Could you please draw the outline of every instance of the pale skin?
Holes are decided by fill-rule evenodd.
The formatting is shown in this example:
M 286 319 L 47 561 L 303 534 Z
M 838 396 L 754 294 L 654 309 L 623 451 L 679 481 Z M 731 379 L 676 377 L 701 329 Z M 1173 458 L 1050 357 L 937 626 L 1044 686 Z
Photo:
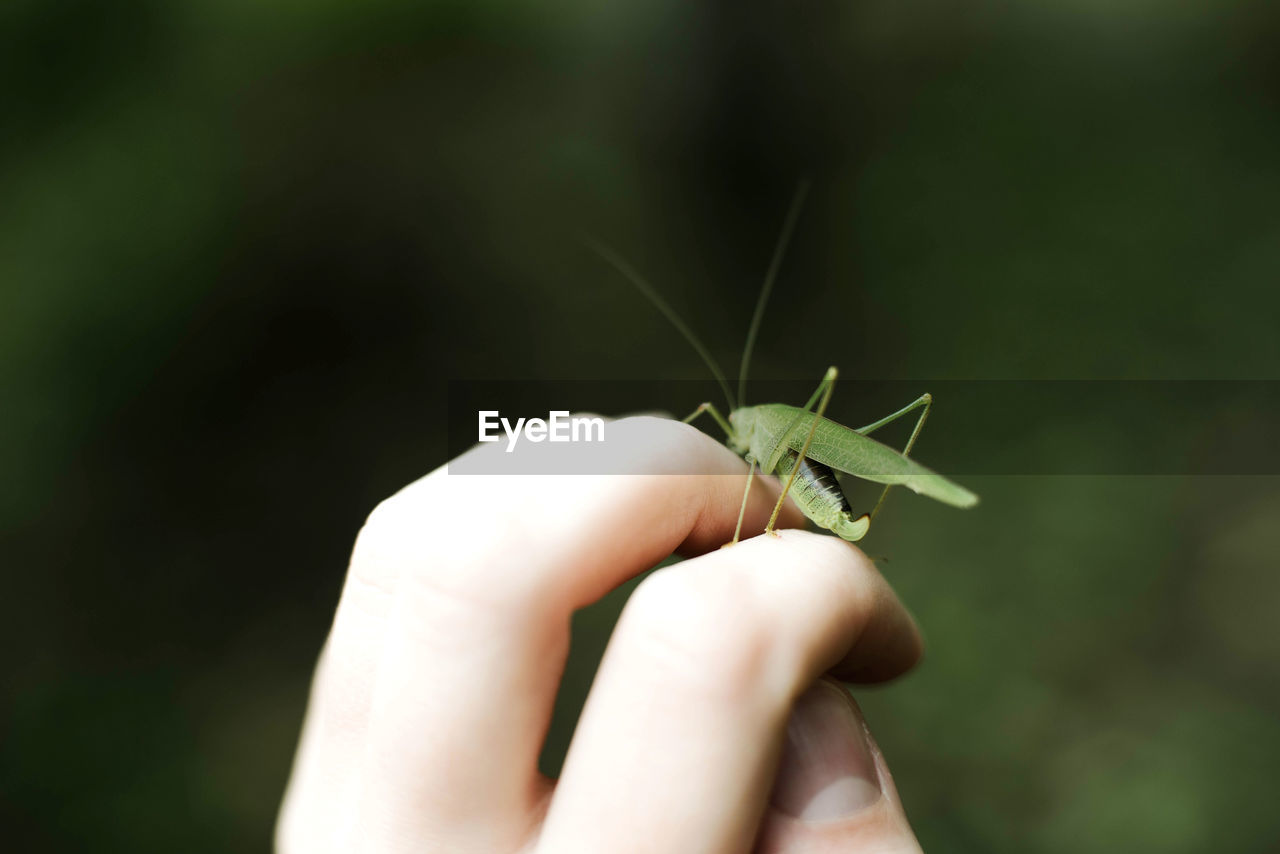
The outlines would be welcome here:
M 911 668 L 922 652 L 917 627 L 878 571 L 857 548 L 830 535 L 795 530 L 805 519 L 788 503 L 779 514 L 780 533 L 759 535 L 722 550 L 737 524 L 747 464 L 727 448 L 686 424 L 638 417 L 609 423 L 611 442 L 661 438 L 647 475 L 459 476 L 438 469 L 376 507 L 357 539 L 344 589 L 317 668 L 304 729 L 276 832 L 281 852 L 473 852 L 477 854 L 789 853 L 919 851 L 885 764 L 851 699 L 833 677 L 861 683 L 888 680 Z M 544 778 L 536 767 L 569 644 L 569 616 L 674 552 L 688 558 L 645 579 L 624 609 L 585 707 L 559 781 Z M 761 477 L 748 496 L 743 531 L 762 531 L 781 491 L 776 479 Z

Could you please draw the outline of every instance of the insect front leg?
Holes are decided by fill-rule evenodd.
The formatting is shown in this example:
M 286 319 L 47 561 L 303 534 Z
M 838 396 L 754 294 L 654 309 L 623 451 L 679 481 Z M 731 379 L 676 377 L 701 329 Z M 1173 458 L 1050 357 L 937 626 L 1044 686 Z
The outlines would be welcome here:
M 683 423 L 690 424 L 700 416 L 705 413 L 710 414 L 713 418 L 729 437 L 733 437 L 735 434 L 733 429 L 726 418 L 720 413 L 713 403 L 708 402 L 704 402 L 697 407 L 694 412 L 682 419 Z
M 751 487 L 754 480 L 757 463 L 755 459 L 748 454 L 747 458 L 750 464 L 735 532 L 731 541 L 721 547 L 726 548 L 739 542 L 743 521 Z M 691 423 L 702 414 L 709 413 L 718 423 L 731 440 L 735 434 L 732 427 L 718 410 L 713 403 L 704 402 L 687 417 L 682 419 L 683 423 Z
M 739 542 L 744 517 L 750 491 L 755 478 L 755 473 L 757 464 L 754 458 L 749 455 L 747 458 L 750 464 L 746 483 L 743 494 L 742 501 L 733 539 L 728 543 L 724 544 L 721 548 L 726 548 Z
M 931 394 L 925 393 L 911 403 L 896 412 L 862 428 L 858 428 L 856 432 L 867 435 L 879 428 L 917 409 L 923 409 L 902 452 L 903 456 L 908 456 L 922 429 L 929 413 L 932 403 Z M 884 502 L 893 485 L 886 485 L 870 515 L 870 519 L 874 519 Z

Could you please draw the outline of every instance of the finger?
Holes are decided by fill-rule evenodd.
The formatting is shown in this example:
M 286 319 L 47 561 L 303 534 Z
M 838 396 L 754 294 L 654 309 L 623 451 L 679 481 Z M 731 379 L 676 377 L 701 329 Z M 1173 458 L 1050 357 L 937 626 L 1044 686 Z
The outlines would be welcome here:
M 748 850 L 765 806 L 790 709 L 797 696 L 822 673 L 834 667 L 890 675 L 908 669 L 919 656 L 920 639 L 911 620 L 881 576 L 857 549 L 831 537 L 790 530 L 779 537 L 766 536 L 659 571 L 642 583 L 623 612 L 581 718 L 543 830 L 543 850 L 558 852 L 735 852 Z M 883 660 L 872 668 L 868 653 Z
M 358 800 L 360 773 L 377 672 L 398 581 L 399 565 L 394 561 L 353 563 L 347 575 L 331 629 L 317 663 L 299 745 L 282 806 L 276 832 L 276 849 L 282 854 L 352 850 L 354 829 L 352 804 Z
M 621 446 L 631 443 L 648 471 L 704 474 L 585 476 L 461 476 L 438 473 L 404 490 L 373 513 L 358 541 L 351 573 L 373 566 L 397 579 L 369 713 L 362 766 L 359 838 L 372 851 L 428 831 L 447 848 L 512 848 L 539 817 L 548 790 L 536 767 L 568 647 L 570 614 L 679 549 L 692 554 L 717 547 L 731 536 L 741 501 L 745 465 L 727 449 L 685 424 L 641 417 L 610 423 L 610 440 Z M 777 485 L 761 482 L 752 492 L 745 523 L 757 530 L 766 522 L 777 495 Z M 474 453 L 502 452 L 490 445 Z
M 813 685 L 797 702 L 788 721 L 783 756 L 755 850 L 756 854 L 800 854 L 837 851 L 918 852 L 920 848 L 906 818 L 884 758 L 869 731 L 858 706 L 840 684 L 824 679 Z
M 343 849 L 345 836 L 355 831 L 346 817 L 360 785 L 359 762 L 362 757 L 378 663 L 403 560 L 394 555 L 389 559 L 353 559 L 325 651 L 318 666 L 300 745 L 281 813 L 278 835 L 281 850 L 319 850 L 322 844 L 336 850 Z M 723 521 L 714 514 L 701 515 L 685 549 L 695 551 L 705 547 L 722 535 Z M 425 482 L 443 478 L 443 469 L 404 491 L 381 508 L 384 516 L 391 507 L 414 503 Z M 747 515 L 748 526 L 759 513 L 759 504 L 776 498 L 777 486 L 766 482 L 755 489 L 760 494 Z M 783 524 L 802 524 L 802 519 L 792 505 L 783 514 Z M 378 551 L 381 543 L 357 545 L 357 555 Z M 724 495 L 711 496 L 709 506 L 722 507 Z M 372 525 L 362 532 L 362 540 L 369 540 L 374 529 Z M 715 454 L 723 460 L 726 451 L 717 447 Z M 379 541 L 388 535 L 385 527 L 378 534 Z

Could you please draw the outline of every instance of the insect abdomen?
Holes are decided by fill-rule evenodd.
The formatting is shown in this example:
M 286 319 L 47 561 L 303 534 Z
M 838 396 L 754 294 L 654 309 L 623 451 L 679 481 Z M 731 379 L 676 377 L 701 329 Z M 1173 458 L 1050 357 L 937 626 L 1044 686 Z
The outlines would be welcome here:
M 833 470 L 829 467 L 806 456 L 801 465 L 792 488 L 798 503 L 807 503 L 811 501 L 833 509 L 837 512 L 852 513 L 852 509 L 841 489 Z M 784 478 L 790 475 L 798 456 L 797 452 L 788 449 L 778 463 L 777 470 L 780 477 Z
M 870 521 L 865 515 L 855 519 L 852 508 L 844 494 L 832 469 L 826 465 L 807 457 L 802 460 L 791 490 L 791 495 L 806 516 L 822 527 L 832 531 L 846 540 L 855 541 L 864 536 Z M 796 464 L 798 452 L 788 449 L 779 460 L 776 467 L 777 474 L 784 480 L 789 476 Z

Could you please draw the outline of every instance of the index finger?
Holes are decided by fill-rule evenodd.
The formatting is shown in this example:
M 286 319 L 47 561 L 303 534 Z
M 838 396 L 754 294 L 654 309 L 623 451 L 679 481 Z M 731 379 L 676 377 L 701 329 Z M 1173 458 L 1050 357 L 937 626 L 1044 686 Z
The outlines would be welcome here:
M 589 603 L 675 552 L 691 557 L 714 549 L 731 539 L 741 507 L 747 466 L 736 454 L 695 428 L 673 420 L 641 416 L 610 422 L 609 437 L 618 458 L 628 458 L 631 474 L 454 475 L 454 471 L 486 467 L 457 465 L 469 458 L 509 459 L 497 445 L 479 446 L 458 460 L 407 487 L 377 507 L 361 532 L 352 560 L 352 574 L 373 579 L 379 588 L 389 589 L 403 573 L 417 578 L 429 573 L 434 583 L 498 600 L 514 601 L 523 609 L 549 598 L 571 610 Z M 781 491 L 775 479 L 757 476 L 743 515 L 743 536 L 761 531 Z M 803 526 L 805 517 L 788 501 L 778 521 L 781 527 Z M 511 557 L 519 556 L 519 572 L 512 570 Z M 538 450 L 524 445 L 513 456 Z
M 359 535 L 322 674 L 316 708 L 341 707 L 341 713 L 317 719 L 336 721 L 333 737 L 318 736 L 317 751 L 336 743 L 367 766 L 362 824 L 371 834 L 399 834 L 464 824 L 501 836 L 506 828 L 525 828 L 539 804 L 537 761 L 566 656 L 570 614 L 676 551 L 692 555 L 715 549 L 730 538 L 738 517 L 747 466 L 733 453 L 693 427 L 665 419 L 631 418 L 609 423 L 609 440 L 631 451 L 639 475 L 458 475 L 441 468 L 379 505 Z M 773 478 L 759 478 L 745 510 L 744 531 L 760 531 L 772 510 L 779 488 Z M 781 521 L 798 525 L 804 519 L 791 507 Z M 488 444 L 470 453 L 501 455 L 504 449 Z M 484 820 L 458 821 L 481 810 Z M 465 775 L 439 770 L 467 768 Z M 501 848 L 505 839 L 486 840 Z

